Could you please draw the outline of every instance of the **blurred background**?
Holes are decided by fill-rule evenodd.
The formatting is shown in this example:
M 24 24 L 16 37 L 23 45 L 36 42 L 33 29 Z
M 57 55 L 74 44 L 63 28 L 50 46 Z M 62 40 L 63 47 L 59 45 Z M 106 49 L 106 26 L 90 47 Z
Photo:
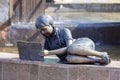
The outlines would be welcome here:
M 66 27 L 70 29 L 74 38 L 88 37 L 92 39 L 95 42 L 96 46 L 96 50 L 103 51 L 107 51 L 112 59 L 115 60 L 120 60 L 120 15 L 120 1 L 118 0 L 0 0 L 0 52 L 6 52 L 16 54 L 18 53 L 17 44 L 16 45 L 17 40 L 31 41 L 38 42 L 42 42 L 43 38 L 40 34 L 35 28 L 34 24 L 37 17 L 40 15 L 45 13 L 52 16 L 55 22 L 56 27 Z

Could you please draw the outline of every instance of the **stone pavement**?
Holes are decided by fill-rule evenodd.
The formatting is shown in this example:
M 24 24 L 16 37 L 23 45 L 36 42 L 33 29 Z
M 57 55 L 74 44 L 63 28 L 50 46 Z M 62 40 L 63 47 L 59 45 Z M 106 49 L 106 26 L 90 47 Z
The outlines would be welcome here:
M 1 59 L 8 58 L 8 59 L 13 58 L 18 58 L 20 56 L 17 54 L 10 53 L 0 52 L 0 57 Z

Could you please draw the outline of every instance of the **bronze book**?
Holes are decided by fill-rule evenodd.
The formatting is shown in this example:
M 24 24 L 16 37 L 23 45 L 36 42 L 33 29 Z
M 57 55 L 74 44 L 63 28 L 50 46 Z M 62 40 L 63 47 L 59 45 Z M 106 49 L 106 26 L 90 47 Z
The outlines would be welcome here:
M 40 55 L 43 53 L 41 53 L 42 49 L 41 43 L 37 42 L 24 41 L 20 40 L 22 41 L 17 41 L 17 45 L 19 54 L 19 58 L 22 60 L 26 60 L 35 61 L 44 61 L 44 57 Z

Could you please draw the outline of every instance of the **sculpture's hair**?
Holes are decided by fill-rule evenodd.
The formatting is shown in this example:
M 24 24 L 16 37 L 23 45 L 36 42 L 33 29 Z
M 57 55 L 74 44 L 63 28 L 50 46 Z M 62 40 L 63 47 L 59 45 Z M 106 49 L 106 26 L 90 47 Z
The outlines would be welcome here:
M 44 14 L 42 15 L 40 15 L 36 20 L 35 24 L 36 28 L 47 26 L 52 25 L 50 26 L 54 27 L 54 22 L 52 17 L 48 15 Z

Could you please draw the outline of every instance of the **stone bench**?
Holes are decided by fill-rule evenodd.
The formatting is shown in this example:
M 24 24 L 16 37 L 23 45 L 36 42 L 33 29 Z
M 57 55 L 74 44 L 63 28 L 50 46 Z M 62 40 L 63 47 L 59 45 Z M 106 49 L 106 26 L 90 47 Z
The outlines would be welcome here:
M 39 61 L 28 61 L 16 59 L 9 58 L 0 58 L 0 80 L 119 80 L 120 76 L 120 62 L 116 61 L 112 61 L 111 64 L 110 64 L 106 66 L 93 65 L 73 64 L 61 64 L 56 62 L 50 63 L 43 62 Z

